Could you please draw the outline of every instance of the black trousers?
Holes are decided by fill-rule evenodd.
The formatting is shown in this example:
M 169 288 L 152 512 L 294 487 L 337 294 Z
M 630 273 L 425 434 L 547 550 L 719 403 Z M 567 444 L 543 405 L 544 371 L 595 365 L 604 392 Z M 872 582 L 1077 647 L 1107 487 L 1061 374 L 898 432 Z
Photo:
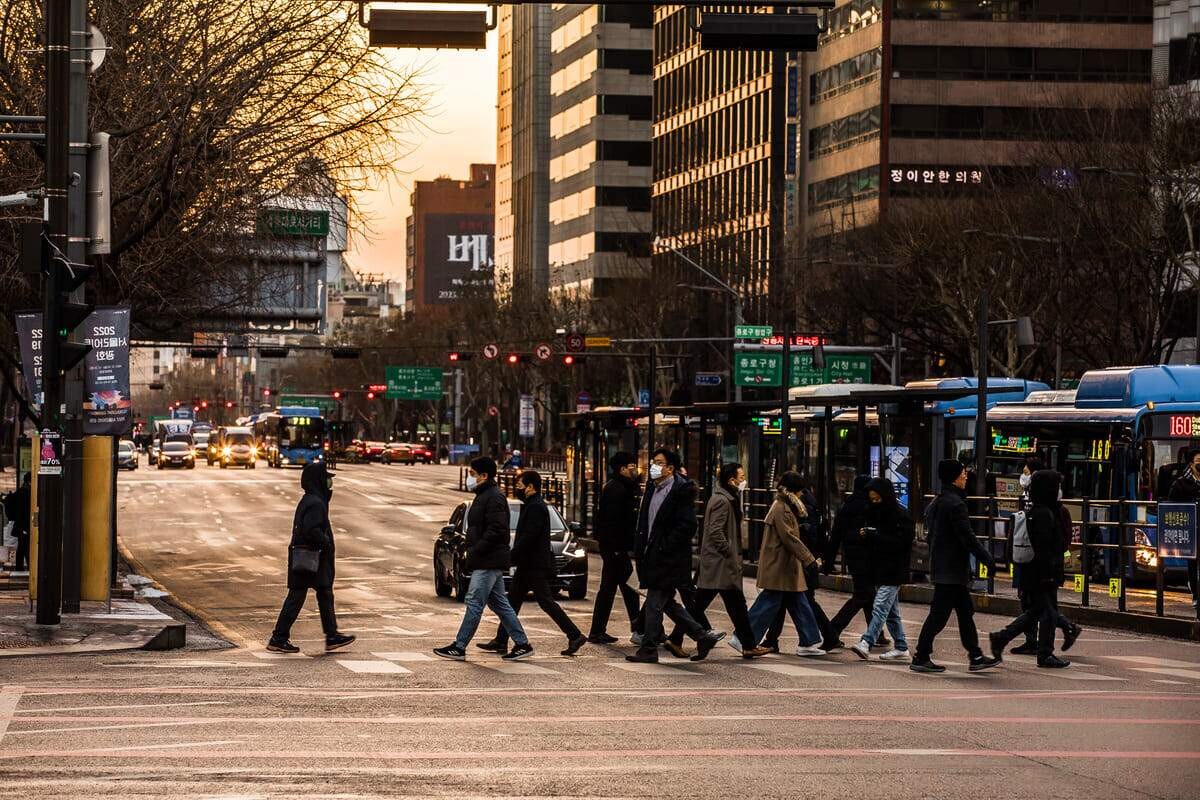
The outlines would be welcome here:
M 272 637 L 273 642 L 281 643 L 287 641 L 291 630 L 305 602 L 308 589 L 289 589 L 280 612 Z M 332 587 L 321 587 L 313 589 L 316 595 L 323 631 L 327 639 L 338 632 L 334 604 L 334 597 Z
M 706 630 L 714 629 L 705 613 L 712 601 L 719 596 L 734 627 L 735 634 L 744 648 L 754 647 L 754 636 L 750 625 L 746 601 L 743 590 L 739 587 L 719 590 L 700 588 L 695 589 L 692 595 L 691 602 L 687 609 L 694 620 Z M 685 634 L 682 626 L 676 624 L 668 639 L 677 645 L 681 645 Z
M 837 640 L 856 614 L 861 613 L 869 625 L 877 588 L 874 583 L 865 577 L 853 576 L 853 590 L 851 595 L 835 615 L 828 623 L 828 631 L 822 631 L 827 644 Z
M 551 618 L 568 639 L 574 639 L 582 635 L 579 629 L 556 601 L 546 574 L 539 570 L 528 570 L 518 567 L 509 584 L 507 595 L 515 614 L 519 614 L 527 594 L 531 592 L 540 609 Z M 508 632 L 501 623 L 493 640 L 506 645 L 509 639 Z
M 640 604 L 640 595 L 629 582 L 633 572 L 633 561 L 627 553 L 601 553 L 602 569 L 600 583 L 596 596 L 590 631 L 591 636 L 606 635 L 608 623 L 617 591 L 620 591 L 630 622 L 631 630 L 636 630 Z
M 1035 588 L 1026 589 L 1023 593 L 1022 607 L 1026 609 L 1008 625 L 996 634 L 1004 646 L 1023 633 L 1029 636 L 1028 631 L 1032 628 L 1037 630 L 1037 656 L 1039 661 L 1053 654 L 1055 633 L 1060 617 L 1055 606 L 1057 587 L 1052 584 L 1046 584 Z
M 29 557 L 30 535 L 27 531 L 26 533 L 16 534 L 17 544 L 14 566 L 14 570 L 19 571 L 29 571 Z
M 973 619 L 974 611 L 972 601 L 968 587 L 960 584 L 935 584 L 933 597 L 929 613 L 920 632 L 915 658 L 919 660 L 926 660 L 932 655 L 934 639 L 945 627 L 952 612 L 957 615 L 961 644 L 972 659 L 982 654 L 978 641 L 978 633 Z
M 1031 593 L 1023 590 L 1018 590 L 1018 596 L 1021 604 L 1022 616 L 1027 618 L 1027 624 L 1024 632 L 1026 644 L 1035 644 L 1038 640 L 1038 616 L 1025 616 L 1032 610 Z M 1055 627 L 1062 630 L 1065 634 L 1074 625 L 1058 611 L 1057 585 L 1048 591 L 1048 599 L 1054 611 Z
M 648 589 L 642 612 L 644 639 L 637 652 L 644 654 L 652 652 L 657 653 L 658 646 L 665 639 L 663 625 L 664 615 L 684 630 L 687 635 L 697 641 L 705 635 L 706 631 L 687 611 L 687 605 L 693 601 L 693 590 L 689 589 Z M 683 606 L 674 600 L 677 591 L 684 600 Z

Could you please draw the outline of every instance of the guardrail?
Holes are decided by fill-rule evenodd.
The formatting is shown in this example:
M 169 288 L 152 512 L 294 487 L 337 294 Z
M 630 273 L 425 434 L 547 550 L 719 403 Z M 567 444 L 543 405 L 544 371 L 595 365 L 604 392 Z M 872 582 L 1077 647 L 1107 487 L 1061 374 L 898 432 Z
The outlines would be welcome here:
M 561 515 L 564 511 L 568 488 L 568 480 L 566 475 L 551 473 L 545 473 L 538 470 L 542 480 L 542 496 L 547 504 L 555 507 Z M 519 471 L 507 471 L 499 473 L 496 477 L 497 484 L 506 497 L 513 498 L 519 498 L 523 496 L 520 492 L 518 483 Z M 459 472 L 458 489 L 463 492 L 468 491 L 466 487 L 467 467 L 462 467 Z

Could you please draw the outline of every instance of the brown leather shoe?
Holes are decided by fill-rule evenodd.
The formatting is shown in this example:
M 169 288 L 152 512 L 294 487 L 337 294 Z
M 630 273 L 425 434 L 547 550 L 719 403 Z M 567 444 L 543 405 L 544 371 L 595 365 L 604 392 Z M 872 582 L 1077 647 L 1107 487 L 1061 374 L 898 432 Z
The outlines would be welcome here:
M 757 646 L 750 649 L 744 649 L 741 656 L 745 659 L 751 659 L 767 655 L 774 652 L 771 648 L 762 646 Z
M 678 659 L 685 659 L 689 657 L 689 654 L 682 646 L 668 640 L 663 645 L 665 649 Z

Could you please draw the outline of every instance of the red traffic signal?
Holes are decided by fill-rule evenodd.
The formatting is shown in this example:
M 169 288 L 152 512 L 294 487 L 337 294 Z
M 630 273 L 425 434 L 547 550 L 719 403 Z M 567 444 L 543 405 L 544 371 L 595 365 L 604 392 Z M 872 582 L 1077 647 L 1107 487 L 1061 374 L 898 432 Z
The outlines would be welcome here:
M 234 407 L 234 402 L 232 401 L 226 401 L 225 406 L 226 409 L 233 409 Z
M 576 356 L 569 354 L 563 356 L 563 364 L 566 366 L 573 366 L 576 361 Z
M 199 412 L 200 410 L 200 406 L 196 405 L 198 406 L 193 406 L 193 412 Z
M 511 353 L 506 356 L 506 362 L 510 365 L 517 365 L 520 361 L 520 355 L 515 353 Z
M 450 352 L 448 355 L 448 360 L 452 362 L 456 362 L 460 360 L 461 353 L 455 352 Z
M 369 390 L 366 395 L 367 400 L 372 400 L 376 399 L 376 393 L 373 391 Z
M 206 400 L 202 400 L 199 405 L 203 409 L 207 409 L 208 407 L 208 401 Z
M 262 392 L 263 397 L 270 397 L 272 392 L 270 388 L 263 387 Z
M 342 399 L 343 394 L 340 390 L 336 390 L 332 392 L 332 398 L 336 400 Z

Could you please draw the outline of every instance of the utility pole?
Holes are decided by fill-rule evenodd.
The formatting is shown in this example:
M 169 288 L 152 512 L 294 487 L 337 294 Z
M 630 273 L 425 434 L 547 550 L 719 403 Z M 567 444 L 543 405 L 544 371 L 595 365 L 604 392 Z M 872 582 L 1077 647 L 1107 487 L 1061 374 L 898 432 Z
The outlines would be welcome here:
M 781 401 L 781 422 L 782 470 L 790 469 L 790 365 L 792 328 L 790 322 L 784 326 L 784 338 L 782 354 Z
M 975 430 L 976 483 L 975 489 L 978 496 L 986 496 L 986 460 L 990 442 L 987 425 L 987 384 L 989 344 L 988 337 L 989 293 L 985 285 L 979 293 L 977 314 L 979 354 L 977 368 L 977 410 Z

